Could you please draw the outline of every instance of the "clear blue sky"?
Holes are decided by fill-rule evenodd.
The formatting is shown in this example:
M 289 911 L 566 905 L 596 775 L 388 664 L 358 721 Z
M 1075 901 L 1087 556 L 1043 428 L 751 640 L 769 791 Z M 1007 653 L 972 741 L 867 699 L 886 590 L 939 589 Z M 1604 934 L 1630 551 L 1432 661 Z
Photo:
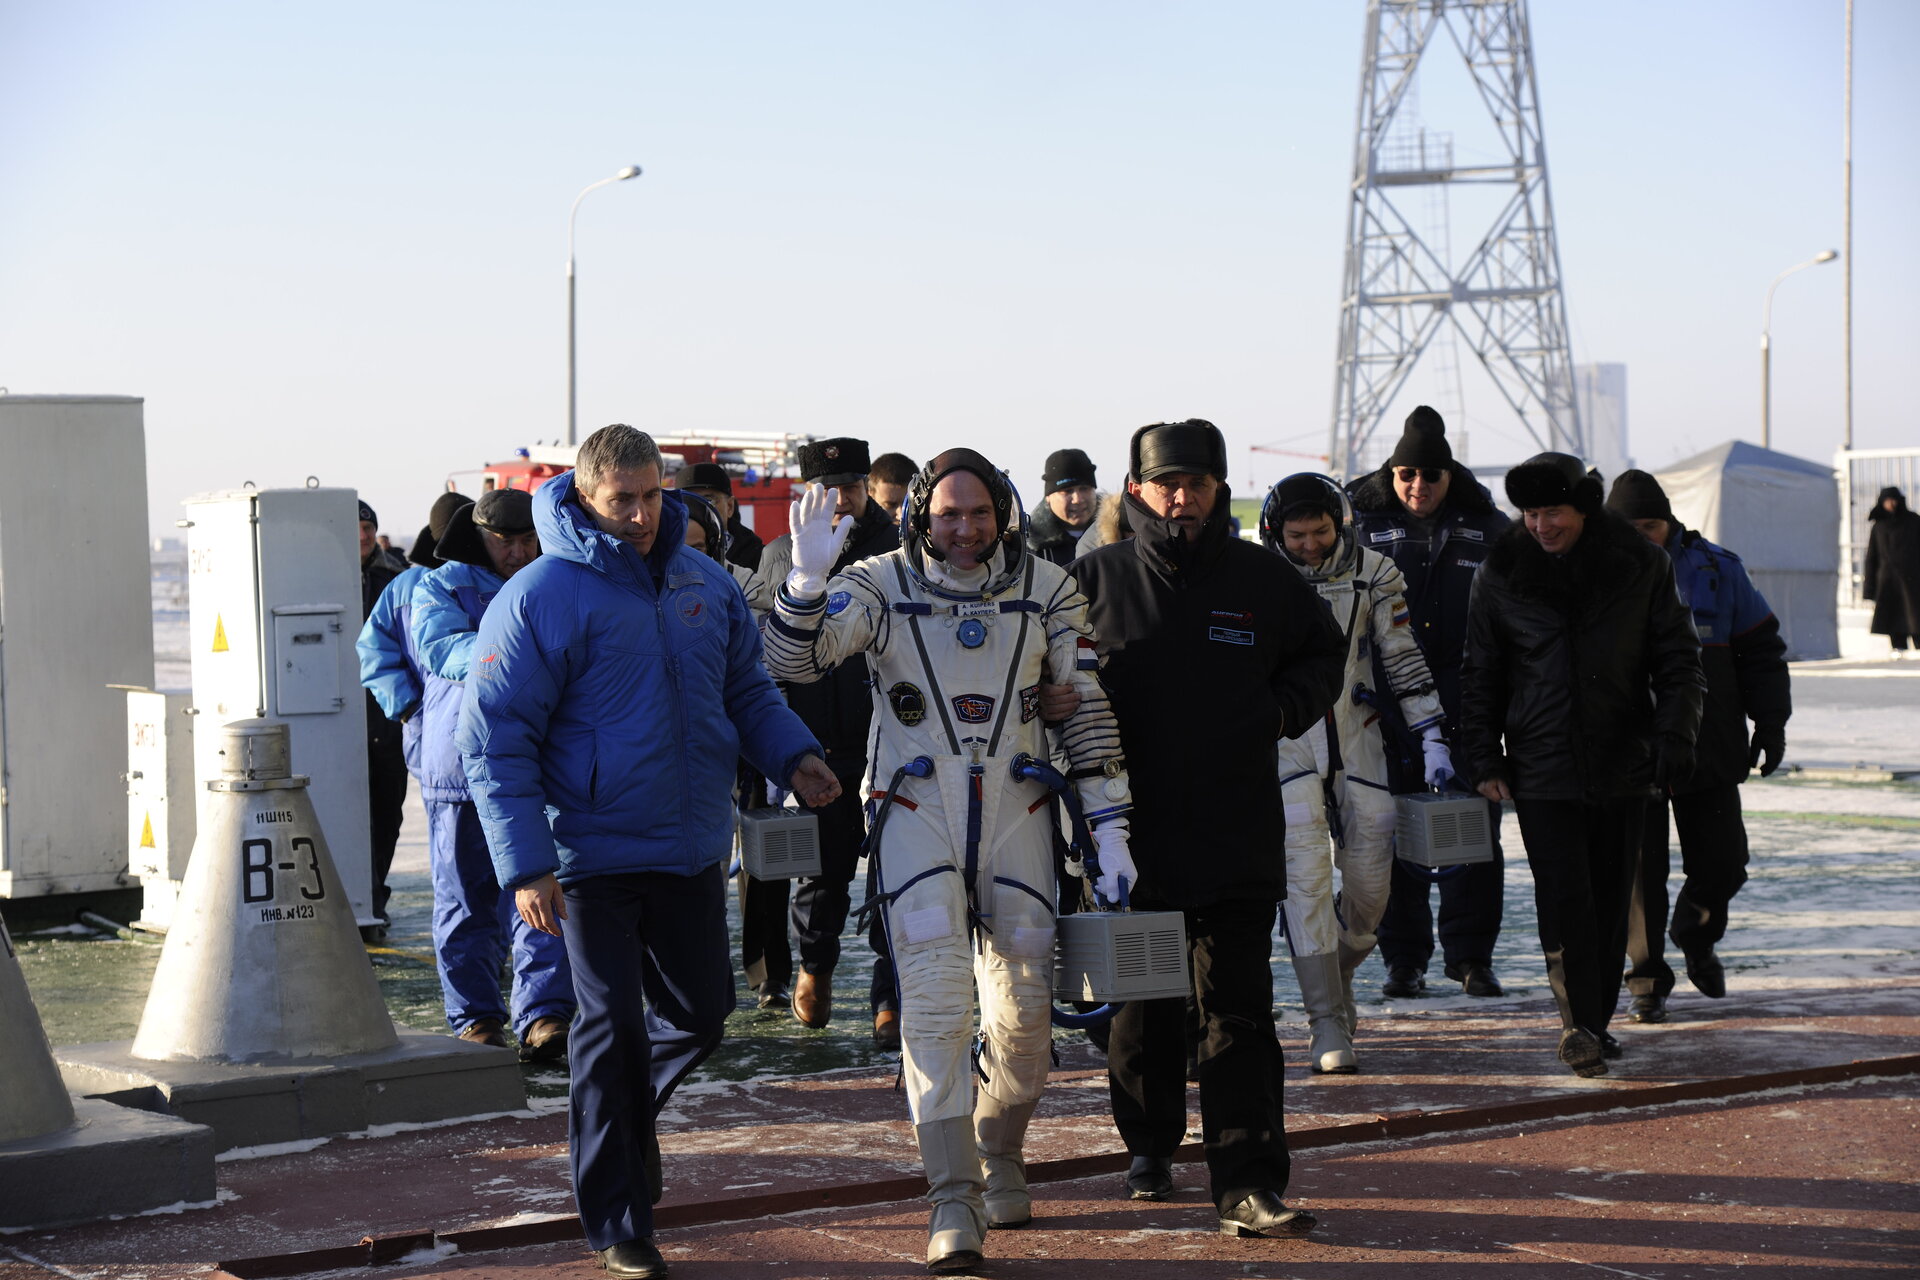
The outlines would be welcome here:
M 635 161 L 647 175 L 590 196 L 580 215 L 581 424 L 855 434 L 919 458 L 961 441 L 981 447 L 1031 485 L 1048 449 L 1083 445 L 1116 484 L 1132 427 L 1165 417 L 1209 416 L 1228 432 L 1239 492 L 1251 492 L 1244 445 L 1284 439 L 1317 453 L 1328 429 L 1363 3 L 482 4 L 17 0 L 0 12 L 0 383 L 16 392 L 106 392 L 145 395 L 153 526 L 169 528 L 186 494 L 242 482 L 359 486 L 394 533 L 416 528 L 446 473 L 563 432 L 566 208 L 580 186 Z M 1539 0 L 1531 12 L 1576 359 L 1629 365 L 1632 452 L 1653 466 L 1735 436 L 1758 438 L 1758 313 L 1773 273 L 1840 241 L 1842 1 Z M 1856 442 L 1863 447 L 1920 444 L 1904 374 L 1916 366 L 1920 125 L 1920 4 L 1858 0 L 1856 83 Z M 1775 447 L 1827 460 L 1841 432 L 1841 272 L 1833 264 L 1782 285 L 1775 320 Z M 1476 462 L 1511 462 L 1532 451 L 1484 384 L 1468 382 L 1464 417 Z M 1264 456 L 1251 479 L 1268 484 L 1295 464 Z M 1424 102 L 1430 127 L 1451 127 L 1437 93 Z

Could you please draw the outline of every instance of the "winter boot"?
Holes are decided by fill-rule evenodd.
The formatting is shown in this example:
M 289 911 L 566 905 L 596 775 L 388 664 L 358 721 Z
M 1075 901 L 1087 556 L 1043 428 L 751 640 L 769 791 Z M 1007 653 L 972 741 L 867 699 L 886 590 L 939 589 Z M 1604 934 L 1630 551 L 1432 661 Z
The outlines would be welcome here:
M 931 1206 L 926 1269 L 933 1274 L 959 1274 L 971 1271 L 981 1265 L 986 1218 L 983 1202 L 984 1178 L 977 1148 L 973 1117 L 964 1115 L 918 1125 L 915 1132 L 929 1186 L 927 1198 Z
M 978 1095 L 974 1117 L 979 1153 L 985 1177 L 984 1205 L 989 1228 L 1021 1228 L 1031 1221 L 1031 1202 L 1026 1182 L 1022 1149 L 1026 1131 L 1037 1102 L 1006 1103 L 982 1091 Z
M 1309 1019 L 1311 1032 L 1309 1059 L 1314 1074 L 1350 1074 L 1358 1070 L 1342 1001 L 1339 956 L 1332 952 L 1312 955 L 1294 955 L 1292 962 Z
M 1353 987 L 1353 982 L 1357 970 L 1371 952 L 1357 952 L 1342 942 L 1337 945 L 1340 980 L 1341 1012 L 1349 1039 L 1357 1033 L 1357 1009 Z

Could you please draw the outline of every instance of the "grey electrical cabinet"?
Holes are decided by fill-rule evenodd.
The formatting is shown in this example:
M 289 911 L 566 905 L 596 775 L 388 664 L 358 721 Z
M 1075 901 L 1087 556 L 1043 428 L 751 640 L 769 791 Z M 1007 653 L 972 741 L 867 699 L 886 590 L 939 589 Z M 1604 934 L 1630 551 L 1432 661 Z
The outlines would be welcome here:
M 361 626 L 358 502 L 354 489 L 311 486 L 303 488 L 239 489 L 199 495 L 187 500 L 189 612 L 198 828 L 203 830 L 210 802 L 204 784 L 220 776 L 220 725 L 263 716 L 286 721 L 299 771 L 311 778 L 309 793 L 357 921 L 374 923 L 365 710 L 354 643 Z
M 0 897 L 16 899 L 116 889 L 130 884 L 125 790 L 127 711 L 123 686 L 152 686 L 154 671 L 143 403 L 138 397 L 0 395 Z

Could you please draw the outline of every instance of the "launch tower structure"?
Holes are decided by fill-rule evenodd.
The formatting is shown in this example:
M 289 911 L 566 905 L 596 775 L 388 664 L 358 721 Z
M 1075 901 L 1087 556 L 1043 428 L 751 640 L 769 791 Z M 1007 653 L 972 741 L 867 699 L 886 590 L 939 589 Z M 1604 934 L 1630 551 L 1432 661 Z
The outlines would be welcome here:
M 1335 475 L 1347 476 L 1365 467 L 1364 449 L 1421 355 L 1443 325 L 1451 323 L 1540 447 L 1586 456 L 1576 403 L 1547 162 L 1525 0 L 1370 0 L 1359 97 L 1329 458 Z M 1506 154 L 1457 165 L 1451 136 L 1392 128 L 1423 59 L 1461 57 Z M 1458 262 L 1448 261 L 1405 211 L 1422 190 L 1447 189 L 1440 184 L 1476 185 L 1505 195 L 1483 238 Z

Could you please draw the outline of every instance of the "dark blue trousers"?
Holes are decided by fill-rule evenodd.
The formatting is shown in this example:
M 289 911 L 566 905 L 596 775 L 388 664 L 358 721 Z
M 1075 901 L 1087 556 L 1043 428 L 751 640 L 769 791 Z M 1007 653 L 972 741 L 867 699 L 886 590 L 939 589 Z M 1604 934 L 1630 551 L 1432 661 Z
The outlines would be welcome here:
M 692 877 L 661 873 L 632 873 L 580 879 L 564 886 L 567 918 L 561 927 L 572 966 L 578 1008 L 568 1041 L 571 1070 L 570 1134 L 571 1166 L 577 1205 L 587 1240 L 595 1250 L 654 1234 L 644 1157 L 656 1115 L 679 1083 L 717 1047 L 736 1000 L 728 950 L 725 868 L 718 864 Z

